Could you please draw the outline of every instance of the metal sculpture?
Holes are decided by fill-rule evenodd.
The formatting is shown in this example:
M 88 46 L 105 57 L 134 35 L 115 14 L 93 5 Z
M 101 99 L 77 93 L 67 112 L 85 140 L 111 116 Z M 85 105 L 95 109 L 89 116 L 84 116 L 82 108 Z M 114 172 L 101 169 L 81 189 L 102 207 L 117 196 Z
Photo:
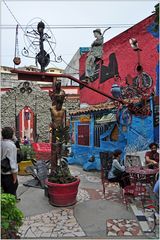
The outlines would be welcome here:
M 117 113 L 117 121 L 122 124 L 125 125 L 129 125 L 131 124 L 132 116 L 130 115 L 134 114 L 135 116 L 144 117 L 149 116 L 151 113 L 149 103 L 149 99 L 150 97 L 153 93 L 152 84 L 153 86 L 153 81 L 150 75 L 143 71 L 143 68 L 141 64 L 140 57 L 140 53 L 142 50 L 138 47 L 138 43 L 136 39 L 132 38 L 128 41 L 135 52 L 136 50 L 137 56 L 137 68 L 136 66 L 137 76 L 133 79 L 129 73 L 126 77 L 126 86 L 124 86 L 118 85 L 118 81 L 121 80 L 119 76 L 116 76 L 115 80 L 115 84 L 112 85 L 112 87 L 111 92 L 114 97 L 117 98 L 116 107 L 118 108 Z M 138 100 L 134 103 L 133 101 L 127 104 L 126 107 L 120 104 L 119 100 L 123 100 L 124 99 L 129 100 L 133 99 Z
M 30 87 L 30 83 L 26 81 L 25 83 L 24 81 L 22 88 L 21 86 L 20 91 L 22 94 L 26 92 L 29 94 L 32 92 L 32 88 Z
M 97 76 L 97 69 L 99 73 L 99 70 L 96 66 L 98 61 L 102 61 L 103 50 L 103 46 L 104 36 L 105 32 L 111 28 L 112 27 L 109 27 L 102 32 L 104 33 L 101 33 L 101 29 L 97 29 L 93 30 L 94 36 L 96 38 L 91 45 L 90 51 L 88 52 L 86 61 L 85 72 L 85 79 L 81 81 L 83 81 L 87 83 L 92 82 L 94 81 L 95 73 Z
M 19 57 L 19 52 L 18 37 L 18 25 L 17 23 L 16 30 L 15 45 L 15 55 L 13 61 L 15 65 L 19 65 L 21 62 L 20 55 Z
M 46 66 L 49 64 L 50 60 L 50 55 L 48 54 L 47 53 L 44 49 L 44 33 L 45 25 L 42 21 L 40 22 L 39 22 L 37 26 L 37 30 L 39 34 L 40 39 L 39 41 L 40 51 L 36 56 L 36 63 L 38 60 L 39 65 L 40 63 L 41 68 L 41 72 L 44 72 Z
M 51 54 L 55 55 L 54 56 L 52 61 L 58 63 L 62 61 L 61 57 L 57 57 L 54 50 L 56 45 L 56 40 L 54 36 L 49 27 L 45 21 L 38 18 L 36 18 L 32 20 L 27 24 L 24 34 L 24 38 L 25 46 L 23 50 L 22 51 L 22 55 L 26 57 L 33 58 L 35 59 L 36 64 L 36 66 L 38 62 L 41 67 L 41 72 L 45 72 L 45 67 L 47 67 L 50 62 Z M 35 30 L 35 26 L 37 26 L 37 30 Z

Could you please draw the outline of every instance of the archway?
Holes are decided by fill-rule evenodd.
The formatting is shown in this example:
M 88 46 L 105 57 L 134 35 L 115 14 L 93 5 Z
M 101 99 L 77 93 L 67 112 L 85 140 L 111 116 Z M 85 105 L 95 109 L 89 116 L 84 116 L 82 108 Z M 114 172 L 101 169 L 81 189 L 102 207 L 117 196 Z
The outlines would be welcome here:
M 33 142 L 35 137 L 36 130 L 35 121 L 35 115 L 31 108 L 28 106 L 26 106 L 19 112 L 18 117 L 18 121 L 19 137 L 21 142 L 23 142 L 24 136 L 25 136 L 31 141 L 29 142 Z

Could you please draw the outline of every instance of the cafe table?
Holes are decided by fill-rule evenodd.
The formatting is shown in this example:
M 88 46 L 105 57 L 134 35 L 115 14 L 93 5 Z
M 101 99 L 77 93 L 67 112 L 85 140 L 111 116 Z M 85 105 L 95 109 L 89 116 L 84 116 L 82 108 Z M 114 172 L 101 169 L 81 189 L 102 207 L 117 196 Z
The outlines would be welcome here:
M 158 172 L 159 170 L 158 168 L 152 169 L 146 168 L 148 167 L 136 166 L 131 166 L 133 167 L 128 167 L 126 168 L 126 172 L 129 173 L 130 176 L 131 186 L 134 186 L 134 194 L 137 195 L 143 196 L 147 195 L 147 189 L 153 189 L 153 186 L 155 182 L 155 176 Z M 149 186 L 149 188 L 146 187 Z

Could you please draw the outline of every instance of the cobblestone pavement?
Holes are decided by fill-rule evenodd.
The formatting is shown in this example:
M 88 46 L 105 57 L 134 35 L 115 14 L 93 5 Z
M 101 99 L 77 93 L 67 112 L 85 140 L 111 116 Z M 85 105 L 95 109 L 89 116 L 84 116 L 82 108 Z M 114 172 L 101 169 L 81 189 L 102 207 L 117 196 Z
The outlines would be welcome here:
M 19 188 L 18 192 L 22 202 L 18 203 L 18 207 L 24 212 L 25 216 L 24 222 L 20 229 L 21 238 L 34 239 L 42 239 L 46 238 L 50 239 L 59 238 L 103 238 L 114 238 L 115 236 L 119 239 L 125 239 L 129 238 L 136 239 L 144 239 L 151 238 L 158 239 L 158 231 L 154 232 L 150 232 L 151 222 L 153 219 L 150 214 L 143 209 L 139 200 L 130 199 L 130 202 L 127 207 L 118 186 L 119 185 L 113 183 L 108 185 L 106 189 L 106 193 L 105 197 L 103 196 L 100 176 L 100 172 L 95 171 L 86 172 L 79 166 L 70 166 L 71 171 L 74 176 L 79 176 L 81 180 L 81 185 L 80 183 L 77 199 L 77 203 L 73 206 L 65 208 L 59 207 L 54 207 L 49 204 L 47 197 L 44 197 L 44 189 L 37 189 L 29 187 L 24 187 L 23 183 L 30 179 L 34 178 L 31 176 L 19 176 Z M 37 204 L 41 204 L 40 212 L 36 211 L 34 203 L 37 200 Z M 30 210 L 28 207 L 27 198 L 29 202 Z

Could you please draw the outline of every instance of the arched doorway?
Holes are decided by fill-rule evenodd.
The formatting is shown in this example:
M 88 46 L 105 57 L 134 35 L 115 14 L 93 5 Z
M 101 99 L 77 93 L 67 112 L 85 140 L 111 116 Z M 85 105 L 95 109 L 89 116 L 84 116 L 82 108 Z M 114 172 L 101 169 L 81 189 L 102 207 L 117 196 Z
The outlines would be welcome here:
M 30 141 L 31 142 L 35 141 L 34 140 L 35 130 L 34 117 L 35 119 L 34 113 L 29 106 L 25 106 L 19 113 L 18 117 L 19 127 L 18 125 L 19 131 L 19 137 L 21 142 L 23 142 L 24 136 L 26 136 Z

